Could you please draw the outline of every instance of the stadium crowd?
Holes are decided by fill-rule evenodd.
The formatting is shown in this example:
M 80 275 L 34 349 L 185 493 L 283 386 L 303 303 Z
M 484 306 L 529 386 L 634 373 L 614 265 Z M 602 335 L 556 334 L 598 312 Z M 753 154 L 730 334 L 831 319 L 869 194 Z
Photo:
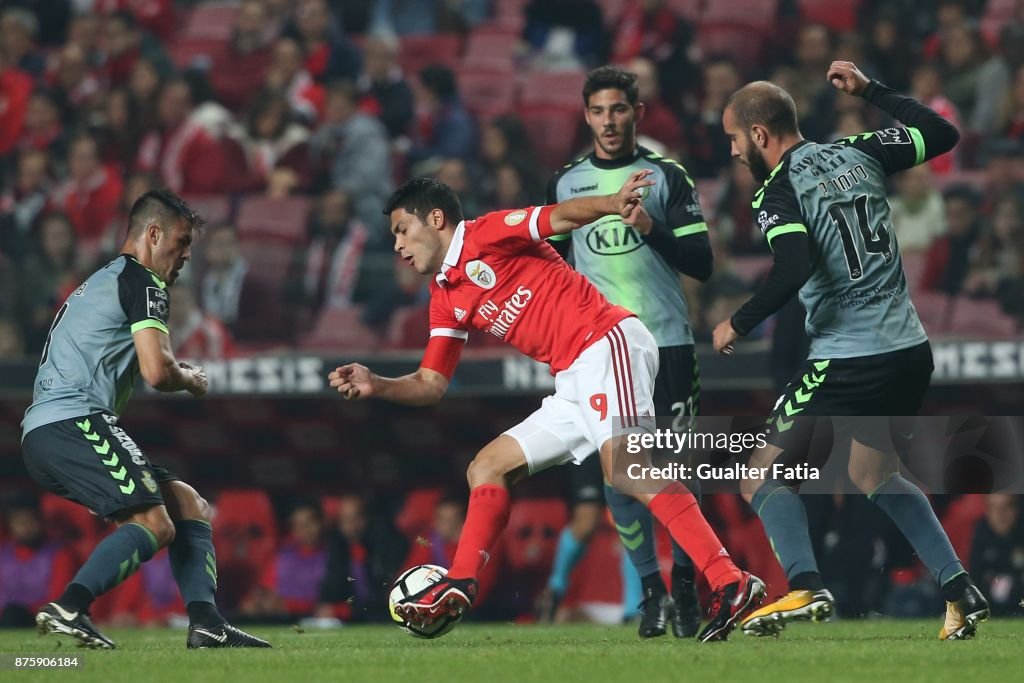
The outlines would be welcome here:
M 750 210 L 751 174 L 732 162 L 720 122 L 726 97 L 750 79 L 769 78 L 793 93 L 807 139 L 834 139 L 889 125 L 858 98 L 840 98 L 822 76 L 833 59 L 853 60 L 868 74 L 932 107 L 960 126 L 964 142 L 953 152 L 895 178 L 894 225 L 916 303 L 930 330 L 1017 337 L 1024 322 L 1024 0 L 268 0 L 213 3 L 164 0 L 1 0 L 0 21 L 0 359 L 39 355 L 60 302 L 122 244 L 128 208 L 144 191 L 165 186 L 185 196 L 209 221 L 191 269 L 171 291 L 172 339 L 179 357 L 215 358 L 295 346 L 317 350 L 420 347 L 425 336 L 426 282 L 395 259 L 381 209 L 392 188 L 409 177 L 431 174 L 457 190 L 468 215 L 545 202 L 545 186 L 556 168 L 589 149 L 579 93 L 585 70 L 611 61 L 640 75 L 643 144 L 683 163 L 696 180 L 716 255 L 715 275 L 704 285 L 686 282 L 698 340 L 747 297 L 769 262 Z M 227 585 L 246 586 L 227 602 L 253 618 L 382 618 L 380 589 L 404 562 L 449 562 L 465 502 L 451 497 L 431 501 L 430 525 L 403 525 L 372 516 L 358 496 L 328 502 L 289 504 L 280 522 L 268 507 L 266 529 L 233 549 L 243 555 L 258 545 L 263 572 Z M 836 498 L 814 515 L 823 566 L 844 614 L 917 614 L 935 605 L 906 546 L 864 529 L 858 500 Z M 1024 596 L 1024 530 L 1014 496 L 943 500 L 944 518 L 967 530 L 959 549 L 996 609 L 1013 613 Z M 0 608 L 13 625 L 64 586 L 82 549 L 49 541 L 36 500 L 8 505 L 0 547 Z M 153 622 L 179 610 L 166 562 L 157 558 L 115 594 L 106 616 L 119 623 Z M 720 511 L 710 513 L 738 533 L 752 518 Z M 230 576 L 233 556 L 229 539 L 218 550 Z M 984 314 L 963 320 L 952 309 L 959 305 Z M 261 564 L 239 560 L 236 571 L 252 573 Z M 494 594 L 493 604 L 529 604 Z M 525 561 L 512 549 L 504 562 Z M 230 540 L 228 516 L 219 521 Z
M 423 280 L 395 266 L 380 209 L 395 184 L 413 175 L 432 174 L 459 190 L 467 215 L 543 201 L 550 172 L 586 150 L 579 91 L 584 70 L 611 60 L 638 72 L 647 114 L 639 127 L 645 143 L 682 162 L 699 182 L 701 203 L 712 228 L 717 264 L 712 281 L 689 292 L 699 334 L 749 291 L 764 268 L 765 248 L 750 219 L 750 175 L 731 163 L 720 120 L 725 98 L 746 80 L 768 77 L 795 94 L 805 137 L 823 141 L 886 125 L 860 100 L 838 97 L 821 76 L 831 59 L 851 59 L 880 80 L 921 100 L 959 124 L 965 139 L 957 150 L 895 180 L 894 223 L 921 315 L 941 329 L 950 299 L 978 299 L 1003 325 L 989 324 L 1006 335 L 1019 329 L 1024 298 L 1021 260 L 1024 255 L 1024 4 L 1013 0 L 900 2 L 701 2 L 697 0 L 464 0 L 460 2 L 345 1 L 198 3 L 119 0 L 4 1 L 0 45 L 0 92 L 4 102 L 0 132 L 0 357 L 39 353 L 55 310 L 70 290 L 119 246 L 128 206 L 147 189 L 163 185 L 194 200 L 210 224 L 185 287 L 175 297 L 178 354 L 214 358 L 279 345 L 331 347 L 417 346 L 422 338 L 403 336 L 394 311 L 415 318 L 425 301 Z M 339 323 L 356 327 L 365 334 L 331 335 Z

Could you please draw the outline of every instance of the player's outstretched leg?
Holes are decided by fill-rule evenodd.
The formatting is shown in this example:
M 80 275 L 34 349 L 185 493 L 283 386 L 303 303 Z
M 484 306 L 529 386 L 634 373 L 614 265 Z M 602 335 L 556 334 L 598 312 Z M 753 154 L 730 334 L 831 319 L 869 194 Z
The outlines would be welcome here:
M 122 582 L 136 571 L 142 563 L 151 559 L 157 550 L 173 536 L 173 528 L 162 507 L 152 510 L 150 525 L 155 532 L 140 523 L 124 523 L 100 542 L 57 600 L 46 605 L 36 614 L 35 620 L 40 634 L 63 634 L 75 638 L 82 647 L 97 649 L 113 649 L 116 644 L 98 630 L 89 617 L 90 606 L 96 598 Z
M 227 648 L 270 648 L 270 644 L 229 624 L 216 607 L 214 594 L 216 589 L 217 567 L 210 523 L 210 506 L 192 487 L 179 480 L 161 482 L 161 488 L 170 516 L 174 520 L 175 536 L 168 549 L 172 572 L 185 604 L 190 622 L 186 642 L 187 649 Z
M 517 441 L 511 436 L 501 435 L 482 450 L 470 465 L 467 474 L 471 492 L 465 521 L 453 562 L 446 576 L 428 588 L 403 600 L 395 606 L 396 613 L 408 622 L 429 625 L 444 615 L 459 616 L 470 608 L 477 595 L 479 573 L 489 559 L 491 550 L 508 523 L 510 508 L 508 486 L 526 471 L 526 458 Z
M 989 617 L 989 605 L 963 567 L 926 497 L 919 488 L 896 472 L 895 457 L 853 441 L 849 471 L 853 483 L 868 495 L 869 499 L 887 514 L 907 539 L 920 559 L 928 568 L 938 583 L 947 606 L 945 621 L 938 636 L 943 640 L 968 639 L 975 635 L 978 623 Z
M 789 622 L 798 620 L 827 621 L 834 613 L 834 598 L 824 586 L 816 563 L 809 534 L 805 507 L 799 497 L 786 483 L 775 480 L 748 479 L 742 485 L 743 495 L 760 519 L 778 559 L 786 574 L 790 590 L 787 594 L 751 613 L 741 623 L 744 634 L 759 636 L 777 635 Z M 751 457 L 750 466 L 757 468 L 769 466 L 782 452 L 780 448 L 770 445 L 754 452 Z M 804 422 L 798 429 L 811 424 Z

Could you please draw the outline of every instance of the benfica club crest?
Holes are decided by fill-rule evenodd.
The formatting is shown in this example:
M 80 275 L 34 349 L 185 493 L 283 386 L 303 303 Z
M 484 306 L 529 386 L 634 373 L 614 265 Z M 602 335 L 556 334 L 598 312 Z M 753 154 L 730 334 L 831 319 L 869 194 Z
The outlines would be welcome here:
M 492 268 L 480 260 L 475 260 L 468 263 L 465 270 L 467 277 L 474 283 L 483 288 L 488 290 L 494 287 L 496 283 L 496 277 Z

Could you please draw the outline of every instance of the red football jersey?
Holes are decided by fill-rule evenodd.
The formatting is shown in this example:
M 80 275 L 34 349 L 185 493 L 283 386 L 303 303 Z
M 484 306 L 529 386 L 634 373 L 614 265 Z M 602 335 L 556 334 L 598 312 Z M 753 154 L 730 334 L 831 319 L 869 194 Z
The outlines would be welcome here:
M 553 234 L 550 222 L 551 207 L 532 207 L 525 209 L 489 213 L 475 220 L 464 221 L 457 228 L 439 274 L 431 285 L 430 321 L 431 337 L 442 336 L 466 340 L 469 328 L 476 328 L 504 340 L 529 357 L 550 365 L 553 374 L 568 368 L 587 347 L 601 338 L 620 321 L 633 315 L 624 308 L 613 305 L 584 277 L 572 269 L 545 240 Z

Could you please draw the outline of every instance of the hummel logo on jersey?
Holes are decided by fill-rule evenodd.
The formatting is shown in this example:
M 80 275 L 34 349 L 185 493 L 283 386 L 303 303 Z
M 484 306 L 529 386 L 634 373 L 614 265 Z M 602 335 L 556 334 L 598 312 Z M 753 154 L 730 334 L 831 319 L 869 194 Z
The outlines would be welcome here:
M 580 193 L 596 191 L 598 188 L 598 184 L 596 183 L 594 184 L 577 188 L 571 188 L 571 193 L 574 194 L 580 194 Z
M 467 276 L 472 282 L 485 289 L 490 289 L 494 287 L 496 283 L 496 277 L 492 268 L 483 262 L 478 260 L 468 262 L 465 271 Z
M 466 316 L 466 312 L 464 309 L 457 307 L 454 308 L 454 313 L 456 320 L 461 322 Z
M 226 633 L 215 634 L 209 631 L 200 628 L 196 628 L 193 632 L 208 636 L 219 642 L 224 643 L 226 642 L 228 637 Z

